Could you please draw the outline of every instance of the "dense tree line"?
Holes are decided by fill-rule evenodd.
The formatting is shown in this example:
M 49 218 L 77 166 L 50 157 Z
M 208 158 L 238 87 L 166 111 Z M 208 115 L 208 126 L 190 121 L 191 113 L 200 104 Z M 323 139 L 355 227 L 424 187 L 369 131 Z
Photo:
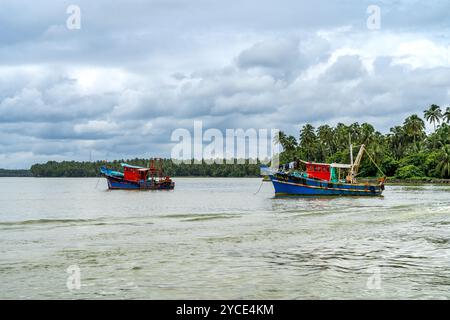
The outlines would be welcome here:
M 49 161 L 44 164 L 34 164 L 30 169 L 33 176 L 38 177 L 93 177 L 100 176 L 100 167 L 105 166 L 121 172 L 121 163 L 145 167 L 149 166 L 149 159 L 137 159 L 116 160 L 108 162 L 104 161 L 90 162 L 65 161 L 61 162 Z M 236 160 L 234 164 L 221 165 L 223 164 L 209 164 L 204 161 L 199 164 L 184 164 L 186 163 L 177 164 L 168 159 L 162 159 L 162 165 L 165 175 L 176 177 L 199 176 L 222 177 L 255 177 L 259 176 L 260 169 L 260 165 L 250 163 L 246 159 L 244 164 L 237 164 Z
M 384 173 L 388 176 L 404 179 L 430 177 L 439 178 L 450 178 L 450 108 L 447 107 L 445 113 L 439 106 L 432 104 L 424 113 L 425 120 L 433 124 L 434 131 L 427 135 L 425 131 L 425 121 L 415 114 L 406 118 L 402 124 L 391 128 L 389 133 L 381 134 L 369 123 L 354 123 L 350 125 L 339 123 L 334 127 L 327 125 L 322 125 L 316 128 L 309 124 L 304 125 L 300 130 L 298 139 L 291 135 L 281 132 L 277 142 L 282 145 L 283 151 L 280 156 L 281 162 L 288 162 L 297 158 L 311 161 L 332 163 L 330 162 L 350 163 L 349 139 L 356 147 L 364 143 L 368 152 Z M 360 176 L 373 177 L 381 174 L 371 162 L 366 155 L 361 165 Z M 357 147 L 353 150 L 357 153 Z
M 31 176 L 31 174 L 30 170 L 21 170 L 23 169 L 16 170 L 4 169 L 0 169 L 0 177 L 27 177 Z

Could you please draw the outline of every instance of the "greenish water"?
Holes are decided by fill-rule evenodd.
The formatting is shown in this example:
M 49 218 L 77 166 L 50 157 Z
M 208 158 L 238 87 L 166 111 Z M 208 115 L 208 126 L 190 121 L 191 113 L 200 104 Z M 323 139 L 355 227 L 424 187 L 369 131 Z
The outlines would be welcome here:
M 123 298 L 136 299 L 240 299 L 335 299 L 362 298 L 413 299 L 432 298 L 445 299 L 450 297 L 450 186 L 388 186 L 382 198 L 274 198 L 271 183 L 264 183 L 259 194 L 260 179 L 218 178 L 177 178 L 175 190 L 162 192 L 106 191 L 106 181 L 95 178 L 0 178 L 0 298 L 81 299 Z M 76 264 L 81 271 L 81 289 L 69 290 L 66 285 L 68 274 L 65 269 Z

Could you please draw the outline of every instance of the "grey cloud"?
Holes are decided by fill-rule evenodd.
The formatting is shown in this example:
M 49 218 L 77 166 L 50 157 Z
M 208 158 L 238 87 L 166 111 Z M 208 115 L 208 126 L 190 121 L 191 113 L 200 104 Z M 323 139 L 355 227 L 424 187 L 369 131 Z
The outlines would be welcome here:
M 360 79 L 367 72 L 358 56 L 354 55 L 350 56 L 343 56 L 339 57 L 335 63 L 331 66 L 323 76 L 324 81 L 336 82 L 352 80 L 356 79 Z
M 250 48 L 242 51 L 237 60 L 238 66 L 245 69 L 250 68 L 259 68 L 280 70 L 284 72 L 288 72 L 290 68 L 294 67 L 299 63 L 300 53 L 298 49 L 299 41 L 284 39 L 276 39 L 276 40 L 257 43 Z
M 79 119 L 84 119 L 101 116 L 105 112 L 109 110 L 111 105 L 114 101 L 114 97 L 108 94 L 98 95 L 81 95 L 76 92 L 76 88 L 70 82 L 65 82 L 62 79 L 61 82 L 38 84 L 25 86 L 12 93 L 12 91 L 0 101 L 0 123 L 5 122 L 21 122 L 25 121 L 32 122 L 65 121 Z

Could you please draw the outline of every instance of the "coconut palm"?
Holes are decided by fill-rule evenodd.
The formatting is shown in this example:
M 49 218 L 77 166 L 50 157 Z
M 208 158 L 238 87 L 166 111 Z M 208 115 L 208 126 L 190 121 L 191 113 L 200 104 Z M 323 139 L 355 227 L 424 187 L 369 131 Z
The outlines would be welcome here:
M 450 144 L 450 125 L 449 125 L 446 123 L 442 123 L 442 124 L 437 131 L 439 138 L 440 141 L 443 145 Z
M 361 139 L 360 140 L 361 132 L 361 127 L 358 122 L 352 123 L 349 127 L 351 141 L 358 143 Z
M 286 134 L 282 131 L 280 131 L 276 137 L 275 135 L 274 142 L 274 143 L 282 145 L 283 151 L 280 155 L 280 161 L 282 161 L 282 163 L 292 161 L 295 156 L 295 154 L 297 150 L 297 143 L 296 139 L 292 135 L 288 135 Z
M 424 122 L 420 117 L 415 114 L 414 114 L 406 118 L 404 122 L 404 126 L 403 126 L 407 135 L 413 138 L 414 148 L 418 149 L 417 146 L 416 142 L 418 138 L 422 138 L 425 134 L 424 131 L 425 127 L 425 123 Z
M 436 168 L 436 170 L 443 178 L 450 177 L 450 145 L 445 145 L 441 150 L 441 154 L 439 158 L 439 162 Z
M 400 159 L 403 155 L 405 147 L 407 143 L 407 136 L 403 127 L 401 126 L 396 126 L 392 128 L 391 127 L 390 132 L 387 136 L 387 138 L 390 150 L 392 150 L 392 153 L 396 159 Z
M 442 114 L 440 106 L 433 104 L 429 107 L 429 109 L 424 111 L 424 116 L 427 121 L 433 124 L 434 128 L 434 132 L 436 129 L 436 122 L 439 123 L 442 117 Z
M 320 142 L 329 146 L 331 146 L 333 143 L 333 138 L 334 134 L 333 133 L 333 129 L 328 125 L 322 125 L 317 128 L 317 137 L 319 138 Z
M 368 144 L 367 145 L 367 149 L 368 151 L 371 155 L 373 160 L 377 163 L 381 163 L 384 158 L 384 156 L 386 153 L 387 145 L 385 142 L 385 138 L 381 133 L 377 132 L 376 132 L 371 139 L 372 143 Z
M 305 124 L 300 131 L 300 136 L 299 143 L 301 148 L 304 152 L 308 160 L 314 159 L 314 158 L 316 154 L 316 146 L 317 138 L 315 132 L 315 128 L 310 124 Z
M 334 131 L 335 131 L 335 136 L 336 146 L 338 150 L 348 147 L 348 141 L 349 127 L 342 123 L 338 123 Z
M 362 144 L 369 145 L 372 143 L 375 138 L 375 131 L 374 127 L 370 124 L 366 123 L 363 123 L 360 128 L 361 133 L 360 140 L 359 142 Z
M 450 123 L 450 107 L 447 107 L 446 110 L 443 115 L 443 121 L 445 121 L 445 123 Z
M 439 133 L 439 131 L 437 131 L 428 136 L 426 140 L 427 146 L 429 150 L 436 149 L 442 146 L 444 141 Z
M 334 130 L 328 125 L 322 125 L 317 128 L 317 137 L 320 143 L 320 147 L 319 147 L 321 150 L 322 160 L 325 160 L 330 154 L 334 152 Z
M 274 138 L 274 143 L 283 146 L 283 143 L 286 137 L 286 135 L 283 131 L 279 131 L 277 135 Z
M 276 144 L 280 144 L 282 147 L 284 151 L 291 152 L 297 147 L 297 142 L 294 137 L 290 135 L 286 135 L 283 131 L 279 131 L 279 133 L 274 139 Z

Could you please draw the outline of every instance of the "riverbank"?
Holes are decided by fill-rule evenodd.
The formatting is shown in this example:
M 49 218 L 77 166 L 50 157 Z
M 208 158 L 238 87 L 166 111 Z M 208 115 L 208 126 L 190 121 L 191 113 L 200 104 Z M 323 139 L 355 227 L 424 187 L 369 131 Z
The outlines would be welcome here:
M 437 184 L 450 185 L 450 179 L 446 179 L 426 178 L 419 178 L 415 179 L 387 179 L 386 184 L 400 185 L 405 184 Z
M 416 185 L 427 184 L 446 185 L 450 185 L 450 179 L 441 179 L 429 177 L 417 177 L 409 179 L 400 179 L 393 177 L 387 177 L 385 181 L 385 184 L 390 185 Z M 377 182 L 379 178 L 373 178 L 375 177 L 366 178 L 362 177 L 358 179 L 359 184 L 360 183 L 366 183 L 364 182 L 372 183 L 377 183 Z

